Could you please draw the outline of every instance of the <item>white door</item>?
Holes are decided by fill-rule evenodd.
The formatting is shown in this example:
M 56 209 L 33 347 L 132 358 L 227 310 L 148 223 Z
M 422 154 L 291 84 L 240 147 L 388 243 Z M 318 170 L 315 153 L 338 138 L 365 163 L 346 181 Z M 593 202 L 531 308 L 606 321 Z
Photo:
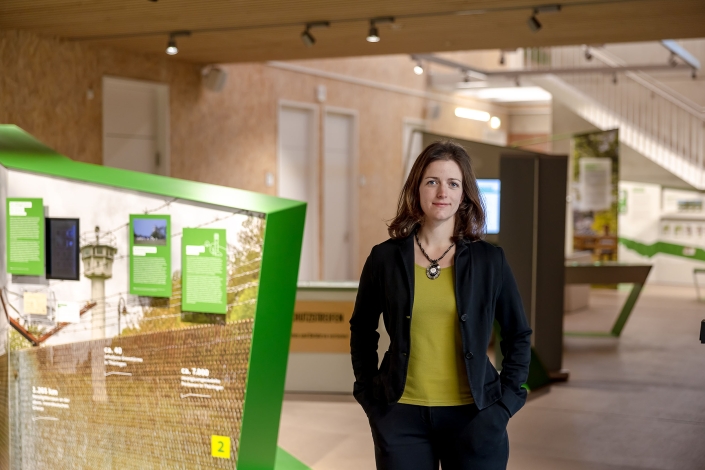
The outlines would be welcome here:
M 103 84 L 103 165 L 148 173 L 168 175 L 168 91 L 167 85 L 108 77 L 104 77 Z
M 316 127 L 315 110 L 305 107 L 281 106 L 279 112 L 278 195 L 283 197 L 307 202 L 306 218 L 302 251 L 299 273 L 299 281 L 318 280 L 318 200 L 316 136 Z
M 353 173 L 354 139 L 354 116 L 335 112 L 327 112 L 325 118 L 323 177 L 323 280 L 331 281 L 354 280 L 352 255 L 353 251 L 353 214 L 352 207 L 354 187 L 352 183 Z
M 425 127 L 425 121 L 407 118 L 403 122 L 403 131 L 402 136 L 404 171 L 404 179 L 401 184 L 403 184 L 408 176 L 415 161 L 423 149 L 423 135 L 422 133 Z

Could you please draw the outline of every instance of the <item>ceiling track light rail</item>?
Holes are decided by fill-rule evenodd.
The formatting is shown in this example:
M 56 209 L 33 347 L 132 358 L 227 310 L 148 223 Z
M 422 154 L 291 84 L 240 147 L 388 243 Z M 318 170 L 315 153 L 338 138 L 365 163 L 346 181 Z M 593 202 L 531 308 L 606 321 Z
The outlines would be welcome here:
M 487 72 L 482 72 L 475 68 L 465 65 L 461 63 L 439 57 L 432 54 L 415 54 L 410 56 L 413 61 L 424 61 L 431 62 L 451 68 L 457 69 L 467 74 L 471 79 L 480 80 L 487 80 Z
M 402 14 L 394 16 L 376 17 L 371 19 L 367 17 L 350 17 L 306 24 L 306 28 L 302 34 L 302 40 L 306 46 L 315 44 L 315 39 L 311 33 L 308 24 L 319 24 L 324 23 L 328 26 L 335 24 L 348 24 L 369 21 L 370 25 L 368 36 L 372 42 L 378 42 L 380 38 L 377 26 L 384 23 L 392 23 L 399 19 L 416 19 L 480 15 L 524 11 L 529 7 L 533 13 L 528 20 L 530 29 L 538 31 L 542 26 L 536 15 L 562 12 L 563 5 L 559 4 L 545 4 L 536 6 L 526 5 L 497 6 L 474 10 L 468 10 L 436 11 Z M 279 23 L 265 23 L 234 26 L 210 27 L 191 29 L 188 34 L 215 33 L 260 30 L 278 28 L 288 28 L 301 26 L 301 22 L 283 22 Z M 168 31 L 145 31 L 120 34 L 89 35 L 78 37 L 67 37 L 66 40 L 79 42 L 88 41 L 102 41 L 119 39 L 161 36 L 165 34 L 172 34 Z M 601 4 L 630 3 L 644 0 L 578 0 L 569 4 L 565 8 L 592 7 Z
M 487 80 L 491 78 L 507 78 L 518 82 L 519 77 L 543 75 L 549 74 L 560 75 L 583 74 L 588 73 L 613 75 L 626 72 L 637 72 L 687 70 L 696 73 L 696 68 L 689 64 L 681 63 L 674 65 L 666 64 L 662 65 L 654 64 L 619 66 L 559 68 L 551 68 L 528 70 L 513 70 L 487 71 L 458 62 L 439 57 L 432 54 L 416 54 L 411 56 L 411 60 L 434 63 L 458 70 L 462 76 L 462 81 L 467 81 L 466 77 L 479 80 Z

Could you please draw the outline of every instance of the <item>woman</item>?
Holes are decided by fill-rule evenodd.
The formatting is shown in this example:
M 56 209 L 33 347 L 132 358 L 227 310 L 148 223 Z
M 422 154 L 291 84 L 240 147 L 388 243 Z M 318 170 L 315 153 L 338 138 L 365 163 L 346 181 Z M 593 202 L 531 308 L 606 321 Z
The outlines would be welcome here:
M 417 159 L 400 194 L 397 213 L 389 227 L 390 240 L 374 247 L 363 268 L 351 323 L 351 354 L 355 376 L 354 395 L 368 416 L 374 441 L 377 468 L 385 470 L 437 470 L 440 461 L 443 470 L 490 470 L 506 468 L 509 450 L 506 423 L 525 403 L 527 393 L 522 387 L 528 376 L 531 335 L 514 279 L 502 249 L 481 240 L 485 223 L 484 209 L 468 155 L 462 147 L 450 142 L 437 142 L 428 146 Z M 486 355 L 495 319 L 501 327 L 503 361 L 501 374 L 497 373 Z M 378 324 L 381 312 L 392 343 L 378 370 Z

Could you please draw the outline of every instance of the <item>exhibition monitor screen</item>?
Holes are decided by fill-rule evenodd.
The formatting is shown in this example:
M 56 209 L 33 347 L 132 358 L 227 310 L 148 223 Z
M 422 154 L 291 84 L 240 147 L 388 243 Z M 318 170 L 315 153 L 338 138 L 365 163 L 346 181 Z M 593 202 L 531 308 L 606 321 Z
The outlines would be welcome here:
M 46 218 L 46 279 L 74 280 L 77 281 L 80 279 L 79 273 L 80 269 L 79 264 L 79 219 L 57 218 Z
M 486 234 L 499 234 L 499 228 L 500 198 L 501 184 L 499 179 L 478 179 L 477 181 L 480 192 L 485 204 L 486 214 Z

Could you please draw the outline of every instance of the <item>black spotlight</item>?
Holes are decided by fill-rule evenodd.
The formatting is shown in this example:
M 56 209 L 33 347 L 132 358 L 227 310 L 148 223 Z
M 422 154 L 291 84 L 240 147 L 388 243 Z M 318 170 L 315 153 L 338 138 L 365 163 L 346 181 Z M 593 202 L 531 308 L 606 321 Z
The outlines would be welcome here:
M 527 20 L 527 24 L 529 28 L 533 33 L 537 32 L 543 27 L 537 18 L 535 13 Z
M 374 43 L 379 42 L 380 38 L 378 29 L 372 21 L 370 27 L 368 34 L 366 38 L 367 42 Z
M 383 24 L 387 24 L 394 23 L 395 19 L 394 17 L 378 17 L 370 19 L 370 26 L 368 34 L 366 38 L 367 42 L 376 43 L 380 41 L 379 31 L 376 25 Z
M 314 45 L 316 41 L 315 39 L 310 32 L 308 27 L 307 27 L 301 36 L 302 41 L 306 47 L 310 47 Z
M 304 32 L 300 35 L 303 43 L 306 47 L 310 47 L 314 45 L 316 41 L 315 37 L 311 34 L 311 30 L 315 28 L 326 28 L 330 27 L 330 22 L 326 21 L 319 21 L 315 22 L 306 23 Z
M 557 13 L 562 10 L 562 6 L 559 4 L 550 4 L 539 6 L 534 8 L 532 15 L 527 21 L 528 26 L 532 32 L 538 32 L 542 28 L 542 24 L 538 20 L 537 16 L 539 13 L 544 14 Z

